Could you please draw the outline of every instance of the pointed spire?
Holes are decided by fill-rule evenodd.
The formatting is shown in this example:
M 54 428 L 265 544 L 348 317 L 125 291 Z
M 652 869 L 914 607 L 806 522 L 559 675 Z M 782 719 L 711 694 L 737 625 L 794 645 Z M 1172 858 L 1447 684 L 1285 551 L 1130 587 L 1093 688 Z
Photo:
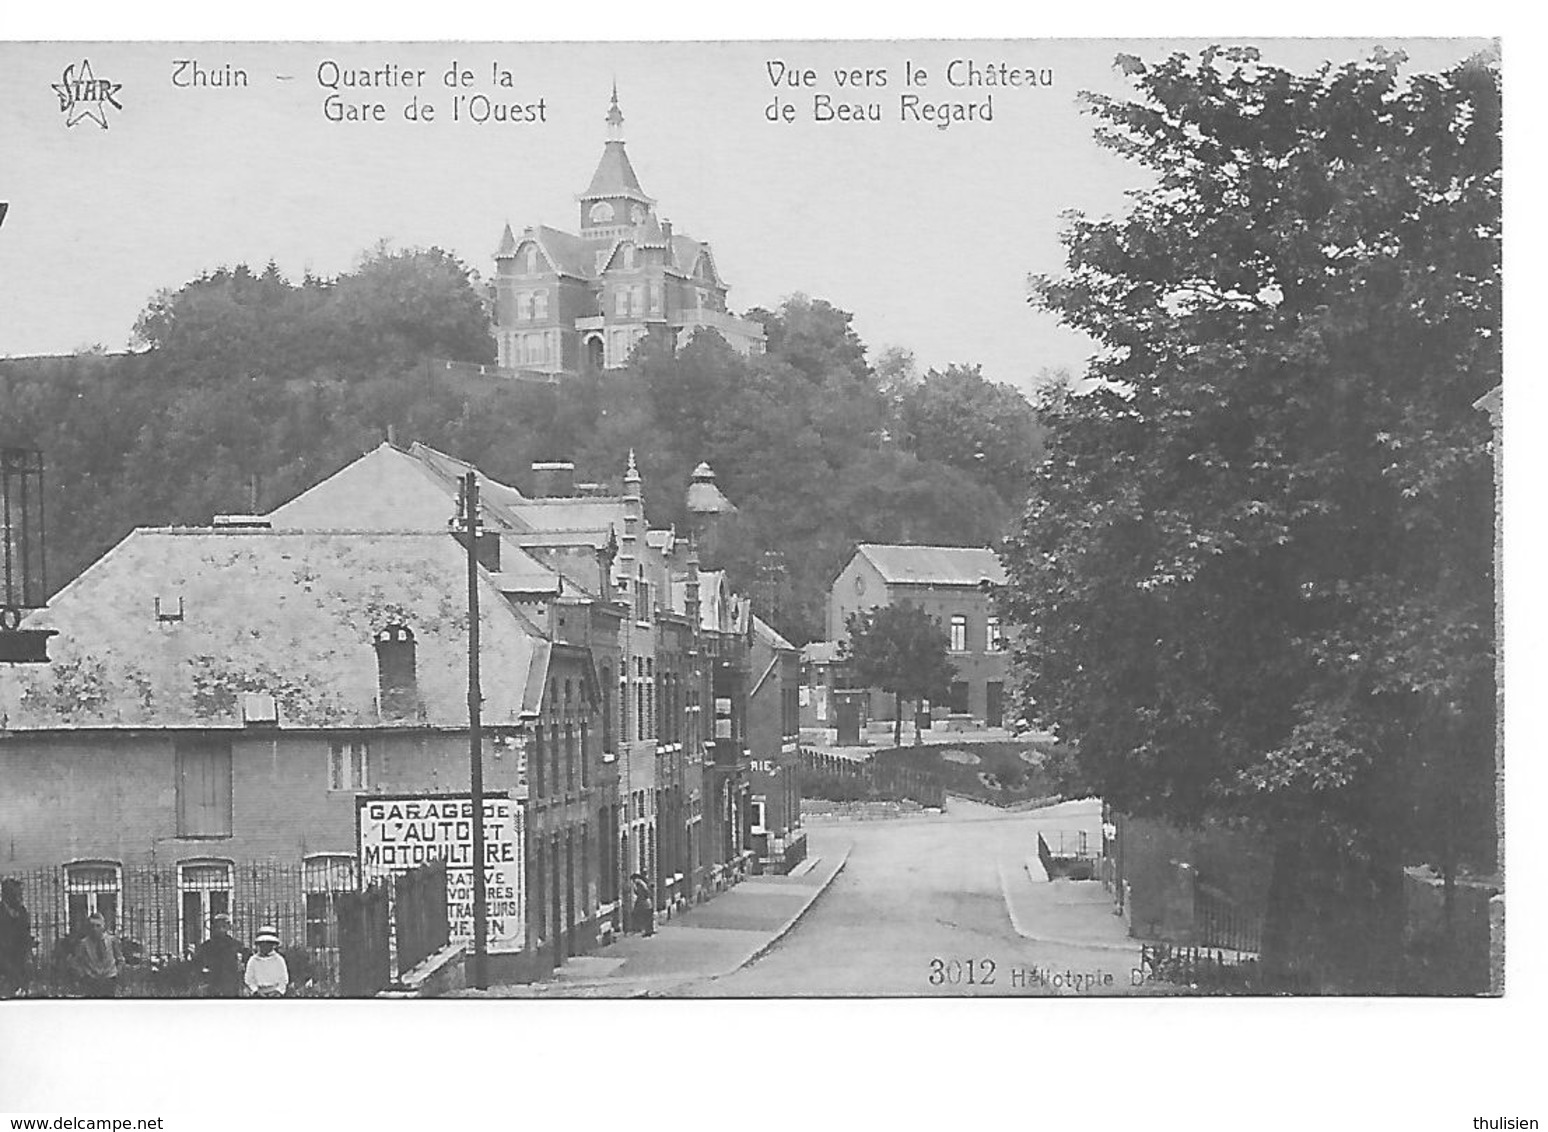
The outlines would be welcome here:
M 608 126 L 608 140 L 623 142 L 622 130 L 624 118 L 619 105 L 616 78 L 613 83 L 610 108 L 605 120 Z
M 602 156 L 587 190 L 578 199 L 584 204 L 603 198 L 621 198 L 648 206 L 655 202 L 644 193 L 627 155 L 623 137 L 623 115 L 618 103 L 615 83 L 607 118 L 608 134 Z M 583 208 L 582 221 L 583 227 L 595 222 L 589 220 L 589 208 Z M 626 215 L 605 223 L 625 223 L 628 219 Z
M 508 221 L 505 225 L 499 247 L 496 253 L 496 258 L 500 258 L 514 256 L 517 246 L 513 231 Z

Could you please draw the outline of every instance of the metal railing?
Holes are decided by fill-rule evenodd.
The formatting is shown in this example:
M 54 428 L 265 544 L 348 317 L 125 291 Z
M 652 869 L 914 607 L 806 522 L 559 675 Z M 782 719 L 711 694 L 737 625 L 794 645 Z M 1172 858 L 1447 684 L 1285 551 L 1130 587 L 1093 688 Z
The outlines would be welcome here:
M 1198 944 L 1205 947 L 1229 949 L 1238 952 L 1257 954 L 1261 951 L 1262 923 L 1263 917 L 1261 911 L 1244 908 L 1231 899 L 1227 893 L 1201 881 L 1196 881 L 1194 887 L 1194 924 Z
M 291 994 L 336 994 L 339 964 L 339 937 L 336 922 L 336 901 L 356 887 L 353 859 L 340 857 L 317 862 L 263 860 L 238 863 L 219 860 L 125 867 L 113 862 L 84 862 L 7 874 L 20 882 L 34 941 L 28 993 L 41 996 L 70 995 L 78 990 L 68 959 L 85 932 L 88 915 L 99 912 L 121 945 L 125 961 L 119 993 L 149 997 L 182 997 L 203 994 L 195 951 L 210 936 L 212 917 L 223 912 L 232 918 L 232 934 L 245 951 L 260 928 L 273 927 L 278 933 L 291 978 Z

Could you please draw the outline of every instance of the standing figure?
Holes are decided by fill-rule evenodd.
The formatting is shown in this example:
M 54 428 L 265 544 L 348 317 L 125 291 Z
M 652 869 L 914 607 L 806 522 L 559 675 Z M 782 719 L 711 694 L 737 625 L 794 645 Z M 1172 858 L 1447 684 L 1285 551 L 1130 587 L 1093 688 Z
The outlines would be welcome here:
M 260 929 L 254 939 L 258 951 L 247 960 L 244 982 L 249 995 L 262 998 L 282 997 L 286 994 L 289 984 L 289 973 L 285 958 L 278 953 L 279 935 L 273 927 L 266 926 Z
M 649 883 L 641 872 L 632 876 L 633 886 L 635 919 L 637 927 L 646 937 L 654 934 L 654 905 Z
M 30 915 L 23 901 L 20 881 L 6 877 L 0 884 L 0 999 L 15 997 L 27 989 L 32 947 Z
M 118 937 L 107 930 L 104 916 L 99 912 L 93 912 L 87 919 L 87 929 L 70 954 L 69 967 L 85 997 L 115 997 L 118 992 L 119 980 L 124 964 L 123 952 Z
M 194 956 L 196 978 L 202 995 L 209 997 L 240 997 L 244 979 L 241 946 L 231 933 L 232 920 L 228 913 L 217 913 L 212 919 L 210 936 L 197 947 Z

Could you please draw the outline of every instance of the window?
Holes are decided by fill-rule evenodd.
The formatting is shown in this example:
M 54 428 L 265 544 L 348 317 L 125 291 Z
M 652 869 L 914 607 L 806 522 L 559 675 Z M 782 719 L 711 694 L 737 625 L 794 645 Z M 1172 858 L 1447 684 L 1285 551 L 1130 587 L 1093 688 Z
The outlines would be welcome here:
M 576 779 L 576 758 L 574 725 L 566 723 L 564 730 L 565 760 L 566 770 L 566 792 L 574 792 Z
M 337 740 L 330 743 L 329 764 L 329 791 L 363 791 L 369 787 L 369 746 L 366 740 Z
M 347 854 L 314 854 L 303 859 L 303 889 L 305 896 L 306 946 L 312 950 L 337 946 L 334 909 L 334 899 L 337 893 L 354 891 L 356 887 L 355 858 Z
M 635 285 L 630 289 L 631 301 L 631 308 L 636 318 L 644 313 L 645 305 L 645 290 L 643 285 Z
M 663 293 L 662 284 L 658 281 L 653 281 L 648 285 L 649 301 L 649 311 L 653 314 L 660 314 L 662 309 Z
M 537 249 L 533 246 L 529 246 L 526 252 L 525 261 L 525 270 L 527 274 L 536 274 L 538 270 L 538 254 Z
M 751 799 L 749 811 L 751 832 L 756 834 L 765 832 L 766 802 L 766 796 L 756 796 Z
M 588 787 L 589 783 L 588 763 L 590 754 L 589 747 L 589 726 L 585 721 L 579 724 L 580 784 L 583 790 Z
M 529 292 L 519 292 L 516 296 L 516 308 L 518 321 L 530 321 L 533 313 L 533 295 Z
M 625 287 L 618 287 L 614 293 L 615 316 L 621 318 L 629 317 L 630 309 L 630 296 L 629 289 Z
M 626 270 L 632 270 L 636 268 L 635 247 L 632 243 L 624 243 L 620 250 L 621 267 Z
M 534 797 L 540 797 L 544 795 L 545 777 L 545 759 L 544 736 L 543 728 L 539 725 L 534 730 L 532 746 L 531 767 L 532 791 Z
M 592 206 L 589 212 L 589 218 L 593 224 L 605 224 L 611 222 L 614 218 L 615 214 L 613 206 L 605 201 L 599 201 Z
M 533 293 L 533 316 L 535 320 L 545 320 L 548 316 L 548 293 L 545 289 Z
M 986 619 L 986 651 L 995 652 L 1001 651 L 1003 644 L 1003 638 L 1000 620 L 998 616 L 991 616 Z
M 180 737 L 175 742 L 177 836 L 185 838 L 222 838 L 232 836 L 232 765 L 230 740 L 213 737 Z
M 555 723 L 550 726 L 551 788 L 557 794 L 561 788 L 560 764 L 561 750 L 559 725 Z
M 966 638 L 967 632 L 965 615 L 951 615 L 950 622 L 950 640 L 949 647 L 951 651 L 958 652 L 966 651 Z
M 625 667 L 619 681 L 620 727 L 620 740 L 626 743 L 630 741 L 629 724 L 630 724 L 629 683 L 627 675 L 627 668 Z
M 613 678 L 613 671 L 611 665 L 604 665 L 601 672 L 602 698 L 603 754 L 611 754 L 615 751 L 613 723 L 613 701 L 611 693 Z
M 86 918 L 95 913 L 102 914 L 109 931 L 117 931 L 122 897 L 122 871 L 119 864 L 108 862 L 81 862 L 65 866 L 65 874 L 68 910 L 68 925 L 71 932 L 84 929 Z
M 967 682 L 963 681 L 951 682 L 949 694 L 949 703 L 951 712 L 955 714 L 966 714 L 969 709 L 969 695 Z
M 185 951 L 203 941 L 207 936 L 211 918 L 218 913 L 230 913 L 232 902 L 232 864 L 228 861 L 205 860 L 183 862 L 178 865 L 178 883 L 181 913 L 180 928 L 180 946 Z

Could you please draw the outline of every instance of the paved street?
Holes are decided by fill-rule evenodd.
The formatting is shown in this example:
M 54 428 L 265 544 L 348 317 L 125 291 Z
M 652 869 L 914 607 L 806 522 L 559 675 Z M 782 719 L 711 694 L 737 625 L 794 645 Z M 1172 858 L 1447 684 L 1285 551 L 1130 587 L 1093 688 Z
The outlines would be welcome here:
M 894 820 L 812 822 L 808 827 L 812 852 L 830 858 L 850 846 L 848 864 L 797 925 L 763 957 L 731 974 L 671 988 L 672 996 L 1022 995 L 1027 994 L 1130 993 L 1130 972 L 1138 963 L 1138 946 L 1128 941 L 1099 883 L 1046 882 L 1036 864 L 1036 832 L 1087 829 L 1094 842 L 1099 838 L 1099 805 L 1078 801 L 1027 813 L 1011 813 L 953 798 L 946 813 Z M 1094 976 L 1093 985 L 1065 975 Z

